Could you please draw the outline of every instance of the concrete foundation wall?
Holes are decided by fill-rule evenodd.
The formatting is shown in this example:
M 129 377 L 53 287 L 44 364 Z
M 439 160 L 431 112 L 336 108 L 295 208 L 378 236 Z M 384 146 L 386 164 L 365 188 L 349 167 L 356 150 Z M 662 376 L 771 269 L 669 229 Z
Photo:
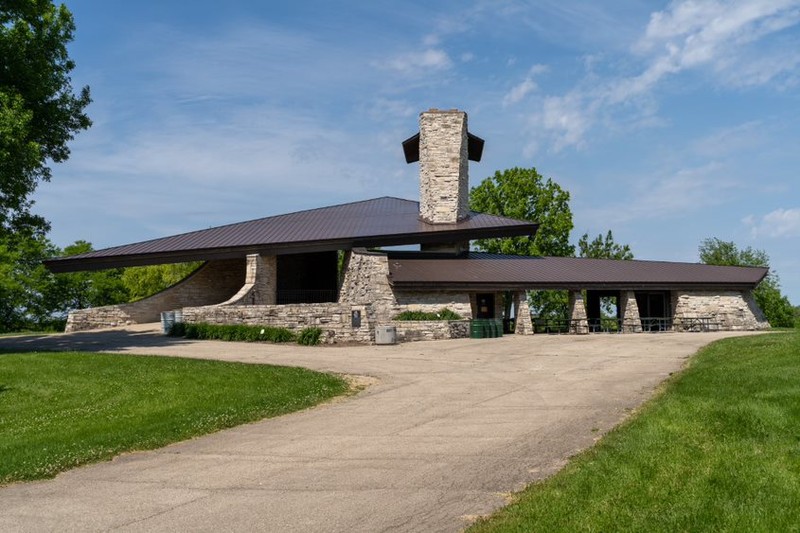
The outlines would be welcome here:
M 208 261 L 191 275 L 177 284 L 154 295 L 136 302 L 73 311 L 69 314 L 66 327 L 67 332 L 104 328 L 160 321 L 160 312 L 178 309 L 188 306 L 211 305 L 227 300 L 241 288 L 245 280 L 245 259 Z

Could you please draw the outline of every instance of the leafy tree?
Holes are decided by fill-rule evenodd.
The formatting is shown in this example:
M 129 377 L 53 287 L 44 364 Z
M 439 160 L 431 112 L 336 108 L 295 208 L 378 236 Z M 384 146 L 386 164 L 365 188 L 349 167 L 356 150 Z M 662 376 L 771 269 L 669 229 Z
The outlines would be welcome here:
M 88 87 L 82 88 L 77 95 L 73 93 L 70 76 L 75 64 L 69 57 L 66 46 L 73 38 L 75 27 L 72 15 L 64 5 L 56 6 L 49 0 L 0 0 L 0 177 L 0 233 L 19 232 L 25 230 L 47 230 L 48 224 L 42 217 L 31 214 L 30 209 L 33 203 L 29 198 L 40 181 L 49 181 L 52 174 L 47 162 L 57 163 L 67 160 L 70 154 L 67 144 L 77 132 L 88 128 L 92 123 L 83 111 L 91 101 Z
M 717 238 L 710 238 L 702 241 L 699 247 L 700 262 L 707 264 L 729 266 L 757 266 L 769 268 L 769 257 L 764 251 L 751 248 L 751 246 L 740 250 L 734 242 L 724 241 Z M 794 309 L 787 298 L 781 294 L 778 274 L 771 269 L 768 274 L 756 288 L 753 292 L 754 298 L 772 327 L 794 327 Z
M 579 251 L 579 257 L 601 259 L 632 260 L 634 257 L 629 245 L 620 245 L 615 242 L 611 230 L 609 230 L 604 238 L 601 233 L 590 242 L 587 232 L 579 239 L 578 247 Z
M 129 295 L 131 302 L 150 296 L 175 284 L 182 280 L 199 268 L 202 262 L 168 264 L 125 268 L 122 277 L 122 281 Z
M 493 253 L 534 256 L 538 255 L 559 256 L 573 256 L 576 248 L 568 241 L 573 225 L 572 213 L 569 206 L 570 194 L 550 179 L 545 180 L 535 169 L 512 168 L 501 172 L 496 172 L 493 177 L 488 177 L 470 191 L 470 208 L 474 211 L 540 223 L 535 238 L 525 236 L 521 237 L 488 239 L 477 240 L 474 245 L 480 250 Z
M 27 329 L 38 329 L 49 326 L 52 321 L 49 292 L 54 276 L 42 265 L 42 260 L 58 253 L 58 249 L 45 237 L 43 232 L 19 232 L 11 235 L 0 235 L 0 332 L 17 331 Z
M 573 256 L 576 248 L 568 241 L 574 223 L 569 205 L 570 194 L 551 179 L 546 180 L 534 169 L 512 168 L 495 174 L 484 180 L 470 191 L 470 209 L 479 212 L 537 222 L 539 227 L 534 239 L 528 236 L 477 240 L 474 245 L 480 250 L 492 253 L 531 256 Z M 529 302 L 536 316 L 551 318 L 566 318 L 568 313 L 568 294 L 563 291 L 532 291 L 529 295 Z M 504 298 L 505 316 L 509 316 L 512 302 L 512 293 L 505 293 Z
M 64 273 L 56 274 L 49 295 L 54 312 L 65 318 L 70 310 L 95 307 L 127 302 L 130 298 L 128 289 L 124 284 L 122 279 L 123 269 L 108 269 L 96 271 Z M 80 240 L 64 248 L 61 256 L 70 256 L 93 251 L 92 244 L 86 241 Z
M 0 235 L 0 332 L 27 330 L 58 329 L 62 326 L 69 311 L 79 308 L 93 307 L 128 301 L 127 290 L 122 283 L 120 269 L 91 272 L 52 274 L 41 262 L 47 258 L 63 255 L 72 255 L 92 250 L 91 245 L 83 240 L 65 248 L 63 252 L 46 238 L 43 231 L 29 232 L 22 231 L 9 235 Z

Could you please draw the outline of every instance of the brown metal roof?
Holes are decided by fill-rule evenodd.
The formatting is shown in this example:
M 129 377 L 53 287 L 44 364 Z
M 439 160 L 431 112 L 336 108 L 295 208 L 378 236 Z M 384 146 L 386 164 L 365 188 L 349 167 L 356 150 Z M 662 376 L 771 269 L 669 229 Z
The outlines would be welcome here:
M 425 259 L 421 254 L 389 254 L 390 280 L 394 287 L 412 289 L 474 289 L 497 290 L 525 289 L 650 288 L 654 289 L 697 288 L 704 286 L 745 289 L 755 287 L 766 275 L 769 269 L 758 267 L 740 267 L 657 261 L 629 261 L 564 257 L 532 257 L 508 256 L 471 252 L 466 256 L 455 258 L 434 257 Z
M 419 220 L 419 202 L 390 197 L 374 199 L 263 218 L 172 236 L 46 261 L 46 265 L 52 272 L 63 272 L 186 261 L 232 258 L 251 253 L 284 254 L 368 247 L 459 241 L 481 238 L 514 236 L 535 234 L 539 224 L 486 214 L 471 213 L 468 218 L 455 224 L 429 224 Z

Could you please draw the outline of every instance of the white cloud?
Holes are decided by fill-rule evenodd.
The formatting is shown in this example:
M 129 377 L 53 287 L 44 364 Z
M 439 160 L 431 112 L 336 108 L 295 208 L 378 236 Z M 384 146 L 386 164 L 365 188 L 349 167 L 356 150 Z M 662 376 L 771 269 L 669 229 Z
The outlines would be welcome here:
M 800 208 L 779 208 L 759 218 L 750 214 L 741 221 L 750 228 L 751 234 L 754 238 L 762 235 L 773 238 L 781 238 L 800 237 Z
M 452 61 L 446 52 L 440 49 L 431 48 L 422 51 L 403 54 L 390 59 L 384 63 L 384 66 L 404 74 L 409 74 L 413 75 L 422 74 L 426 72 L 444 70 L 452 67 Z
M 523 81 L 511 88 L 511 89 L 503 98 L 503 105 L 506 106 L 517 103 L 530 93 L 537 89 L 537 83 L 530 77 L 526 77 Z
M 632 47 L 633 59 L 640 63 L 640 72 L 634 75 L 597 74 L 597 58 L 586 65 L 587 78 L 563 95 L 551 95 L 541 98 L 531 120 L 539 125 L 534 144 L 549 144 L 555 152 L 571 146 L 582 147 L 590 131 L 602 122 L 607 126 L 616 122 L 643 125 L 652 124 L 656 107 L 653 103 L 654 90 L 666 79 L 685 71 L 701 69 L 712 76 L 716 83 L 737 87 L 780 82 L 791 87 L 800 81 L 796 72 L 800 59 L 800 44 L 796 36 L 787 38 L 779 32 L 800 23 L 800 0 L 742 0 L 733 2 L 681 0 L 672 2 L 667 9 L 652 14 L 643 35 Z M 535 88 L 527 78 L 504 96 L 505 105 L 520 101 Z

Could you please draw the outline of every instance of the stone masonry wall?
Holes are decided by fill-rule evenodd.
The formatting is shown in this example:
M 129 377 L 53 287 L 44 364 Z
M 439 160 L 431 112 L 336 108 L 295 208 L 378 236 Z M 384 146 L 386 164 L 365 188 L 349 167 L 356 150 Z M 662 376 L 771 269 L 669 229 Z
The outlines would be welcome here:
M 457 313 L 464 319 L 472 319 L 472 306 L 470 302 L 470 295 L 467 293 L 458 293 L 439 291 L 426 292 L 410 291 L 396 291 L 395 294 L 397 306 L 394 308 L 395 314 L 407 310 L 413 311 L 434 312 L 438 312 L 443 308 L 447 308 Z
M 355 249 L 348 253 L 343 280 L 339 293 L 339 303 L 360 304 L 369 304 L 386 307 L 391 307 L 397 303 L 388 280 L 389 270 L 387 254 L 377 252 L 369 252 L 364 249 Z
M 258 304 L 275 305 L 277 297 L 277 256 L 262 256 L 258 254 L 251 254 L 246 257 L 246 264 L 245 283 L 236 294 L 223 304 L 228 305 L 254 305 Z
M 348 304 L 371 305 L 376 319 L 382 323 L 386 323 L 399 313 L 409 310 L 431 312 L 436 312 L 446 307 L 461 315 L 464 319 L 473 317 L 469 294 L 438 291 L 394 291 L 389 282 L 389 270 L 387 254 L 379 252 L 369 252 L 363 249 L 354 249 L 348 255 L 343 281 L 339 293 L 339 304 Z
M 673 291 L 673 305 L 676 328 L 682 318 L 711 317 L 721 330 L 754 330 L 767 329 L 769 325 L 760 309 L 755 302 L 750 291 L 743 292 L 737 291 L 712 291 Z
M 589 332 L 587 314 L 583 296 L 581 291 L 569 291 L 569 307 L 570 319 L 574 322 L 570 327 L 571 333 L 586 334 Z
M 467 217 L 469 212 L 468 154 L 467 117 L 466 113 L 457 110 L 443 111 L 432 109 L 420 115 L 420 143 L 419 147 L 420 177 L 420 218 L 427 222 L 437 224 L 452 224 Z
M 91 329 L 104 328 L 159 321 L 161 312 L 178 309 L 187 306 L 215 304 L 230 298 L 243 285 L 245 277 L 245 259 L 232 259 L 207 262 L 187 278 L 175 285 L 150 297 L 131 303 L 76 310 L 69 314 L 66 327 L 67 332 Z
M 640 315 L 638 305 L 634 291 L 621 291 L 620 298 L 620 315 L 622 319 L 622 328 L 623 332 L 641 332 L 642 330 Z
M 320 341 L 327 344 L 340 343 L 370 343 L 374 341 L 375 317 L 371 306 L 329 303 L 265 305 L 223 305 L 199 307 L 188 307 L 183 309 L 183 319 L 185 323 L 238 324 L 261 326 L 283 327 L 294 330 L 298 330 L 308 327 L 318 327 L 324 331 Z M 352 327 L 352 311 L 359 311 L 361 319 L 359 327 Z
M 534 331 L 527 294 L 525 291 L 521 291 L 514 294 L 515 324 L 515 333 L 519 335 L 533 335 Z
M 469 337 L 470 331 L 470 320 L 462 320 L 460 321 L 391 321 L 390 325 L 396 327 L 397 342 L 406 342 L 422 340 L 442 340 Z

